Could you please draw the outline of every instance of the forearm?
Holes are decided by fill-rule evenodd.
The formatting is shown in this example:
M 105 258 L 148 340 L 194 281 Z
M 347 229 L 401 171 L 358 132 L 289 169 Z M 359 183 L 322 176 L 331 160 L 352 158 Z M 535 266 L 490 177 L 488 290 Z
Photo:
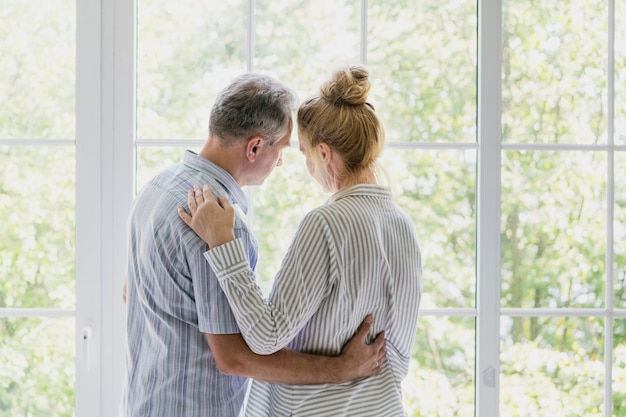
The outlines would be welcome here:
M 219 281 L 220 285 L 227 297 L 243 336 L 250 347 L 256 353 L 266 355 L 276 352 L 285 347 L 297 333 L 300 328 L 295 325 L 300 322 L 300 304 L 293 303 L 289 306 L 283 305 L 277 306 L 265 301 L 261 289 L 256 283 L 255 275 L 249 267 L 246 256 L 239 242 L 235 241 L 219 247 L 205 253 L 206 258 Z
M 283 349 L 271 355 L 261 356 L 257 359 L 257 363 L 250 367 L 250 377 L 268 382 L 286 384 L 300 384 L 304 385 L 311 384 L 334 383 L 339 383 L 347 381 L 346 372 L 343 371 L 342 362 L 338 357 L 332 357 L 308 354 L 286 349 Z
M 207 334 L 206 338 L 212 352 L 218 368 L 222 373 L 248 377 L 273 383 L 290 384 L 306 384 L 339 383 L 355 378 L 355 360 L 348 357 L 340 356 L 334 357 L 309 354 L 284 349 L 271 355 L 259 355 L 252 352 L 248 347 L 240 334 L 217 335 Z

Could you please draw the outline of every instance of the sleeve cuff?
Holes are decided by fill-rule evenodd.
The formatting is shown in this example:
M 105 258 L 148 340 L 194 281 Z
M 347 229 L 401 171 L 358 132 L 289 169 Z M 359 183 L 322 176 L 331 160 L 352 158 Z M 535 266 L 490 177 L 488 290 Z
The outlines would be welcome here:
M 243 242 L 241 238 L 239 238 L 204 252 L 204 256 L 209 263 L 213 271 L 220 280 L 226 279 L 231 275 L 238 273 L 249 268 L 249 262 L 243 246 Z

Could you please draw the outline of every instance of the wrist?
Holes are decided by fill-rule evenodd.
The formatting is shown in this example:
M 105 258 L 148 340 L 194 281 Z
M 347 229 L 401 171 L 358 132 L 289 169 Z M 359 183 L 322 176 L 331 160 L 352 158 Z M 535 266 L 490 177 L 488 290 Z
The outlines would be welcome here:
M 328 357 L 329 362 L 327 368 L 329 371 L 329 378 L 333 384 L 338 384 L 350 381 L 352 379 L 351 374 L 351 370 L 349 369 L 348 362 L 342 355 L 332 357 Z
M 210 248 L 214 248 L 223 245 L 232 241 L 236 239 L 235 238 L 234 233 L 230 232 L 225 234 L 221 236 L 217 236 L 215 239 L 211 239 L 211 242 L 206 242 L 208 243 Z

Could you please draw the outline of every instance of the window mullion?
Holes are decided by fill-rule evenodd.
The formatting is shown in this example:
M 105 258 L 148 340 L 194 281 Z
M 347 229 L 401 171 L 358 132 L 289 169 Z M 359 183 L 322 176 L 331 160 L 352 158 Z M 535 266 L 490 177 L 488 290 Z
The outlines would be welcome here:
M 254 70 L 254 62 L 255 40 L 255 0 L 248 0 L 248 9 L 247 16 L 248 14 L 247 27 L 247 60 L 246 58 L 247 70 L 250 72 Z
M 76 323 L 76 416 L 81 417 L 97 415 L 93 410 L 100 410 L 101 399 L 100 390 L 101 354 L 100 349 L 102 340 L 101 325 L 101 307 L 100 290 L 102 258 L 101 229 L 102 206 L 101 202 L 101 122 L 101 9 L 102 5 L 100 0 L 84 0 L 76 3 L 77 22 L 76 45 Z
M 360 60 L 362 65 L 367 65 L 367 51 L 368 43 L 367 45 L 368 23 L 368 0 L 361 0 L 361 15 L 360 36 L 361 40 L 360 45 Z
M 478 2 L 478 55 L 478 175 L 477 286 L 476 366 L 476 415 L 488 417 L 497 416 L 499 412 L 499 363 L 500 283 L 500 204 L 501 186 L 500 182 L 501 138 L 501 107 L 502 5 L 500 0 L 483 0 Z
M 102 363 L 115 366 L 103 366 L 101 376 L 101 390 L 102 402 L 100 412 L 102 416 L 116 415 L 118 412 L 124 373 L 126 309 L 121 298 L 121 293 L 126 271 L 126 221 L 135 191 L 135 108 L 136 6 L 134 1 L 117 0 L 105 3 L 103 9 L 103 63 L 102 74 L 103 90 L 102 97 L 103 115 L 102 138 L 102 203 L 103 207 L 102 232 L 103 257 L 101 290 L 103 340 L 108 341 L 102 345 Z
M 606 284 L 605 293 L 608 316 L 605 321 L 604 355 L 605 359 L 604 398 L 604 412 L 606 417 L 613 416 L 612 396 L 613 392 L 612 387 L 613 349 L 614 337 L 613 333 L 614 323 L 614 267 L 614 205 L 615 201 L 614 192 L 615 183 L 614 178 L 614 156 L 615 152 L 614 145 L 614 99 L 615 95 L 614 82 L 615 58 L 614 54 L 615 22 L 615 0 L 608 0 L 607 69 L 607 142 L 608 146 L 607 159 L 606 208 L 607 206 L 606 221 Z

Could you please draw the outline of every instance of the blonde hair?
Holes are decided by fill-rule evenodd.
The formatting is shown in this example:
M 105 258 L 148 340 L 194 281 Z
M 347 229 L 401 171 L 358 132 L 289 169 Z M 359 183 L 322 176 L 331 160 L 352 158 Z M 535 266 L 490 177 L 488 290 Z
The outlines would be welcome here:
M 345 176 L 353 176 L 365 169 L 375 169 L 377 160 L 383 151 L 385 138 L 383 126 L 372 105 L 366 101 L 370 89 L 369 72 L 364 66 L 352 66 L 337 70 L 332 74 L 331 78 L 320 87 L 320 93 L 306 100 L 299 108 L 297 114 L 298 130 L 302 132 L 307 145 L 314 151 L 316 145 L 323 142 L 333 149 L 343 158 L 346 169 Z

